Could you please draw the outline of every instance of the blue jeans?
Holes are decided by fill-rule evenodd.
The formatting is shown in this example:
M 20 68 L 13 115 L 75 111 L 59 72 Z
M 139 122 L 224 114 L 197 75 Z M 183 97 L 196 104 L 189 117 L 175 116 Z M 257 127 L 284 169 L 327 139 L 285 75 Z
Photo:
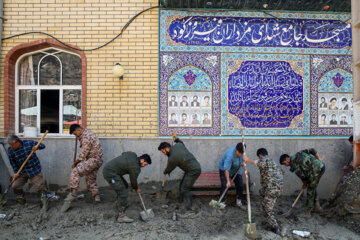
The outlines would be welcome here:
M 236 192 L 237 194 L 237 199 L 242 199 L 243 187 L 243 181 L 242 176 L 238 174 L 235 178 L 234 180 Z M 225 173 L 224 171 L 219 169 L 220 178 L 221 182 L 221 186 L 220 195 L 220 197 L 225 190 L 226 188 L 227 179 L 226 181 Z M 226 199 L 227 192 L 222 200 L 223 203 Z M 231 180 L 233 176 L 230 176 L 230 180 Z

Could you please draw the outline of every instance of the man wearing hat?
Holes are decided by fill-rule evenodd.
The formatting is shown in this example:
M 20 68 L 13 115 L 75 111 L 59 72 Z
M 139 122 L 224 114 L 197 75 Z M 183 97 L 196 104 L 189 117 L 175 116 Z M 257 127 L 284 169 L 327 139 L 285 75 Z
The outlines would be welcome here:
M 91 191 L 93 198 L 94 196 L 95 203 L 99 203 L 100 201 L 99 191 L 96 182 L 96 178 L 97 172 L 101 166 L 103 162 L 103 151 L 99 140 L 95 133 L 87 129 L 83 129 L 80 125 L 76 124 L 72 124 L 70 127 L 70 134 L 74 134 L 78 138 L 80 142 L 81 152 L 77 160 L 73 163 L 72 167 L 73 169 L 70 175 L 70 192 L 64 201 L 64 204 L 62 208 L 62 212 L 66 212 L 70 208 L 71 202 L 77 199 L 77 194 L 80 182 L 80 177 L 85 176 L 88 190 Z

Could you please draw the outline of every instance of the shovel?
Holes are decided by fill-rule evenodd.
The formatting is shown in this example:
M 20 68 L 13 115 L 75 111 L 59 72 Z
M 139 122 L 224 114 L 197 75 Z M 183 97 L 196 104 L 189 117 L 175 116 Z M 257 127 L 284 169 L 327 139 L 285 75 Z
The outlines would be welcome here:
M 220 197 L 218 201 L 215 200 L 211 200 L 209 204 L 209 206 L 220 209 L 221 210 L 225 209 L 226 205 L 224 202 L 221 202 L 225 195 L 229 189 L 229 187 L 226 187 L 226 188 Z M 233 182 L 237 175 L 240 170 L 241 166 L 236 172 L 232 179 L 230 180 Z
M 248 238 L 252 239 L 256 239 L 257 232 L 256 231 L 256 224 L 251 222 L 251 209 L 250 198 L 249 183 L 249 179 L 248 174 L 247 167 L 245 162 L 243 162 L 245 171 L 246 183 L 247 202 L 248 216 L 249 223 L 245 224 L 244 225 L 245 234 Z M 242 143 L 245 151 L 244 131 L 244 128 L 242 128 Z M 244 150 L 244 155 L 246 154 Z
M 165 199 L 167 197 L 168 193 L 168 191 L 165 191 L 164 188 L 166 179 L 166 175 L 164 173 L 163 178 L 163 179 L 161 187 L 161 191 L 159 191 L 156 193 L 156 197 L 161 199 Z M 173 146 L 174 138 L 174 134 L 172 138 L 171 146 Z
M 298 195 L 291 207 L 289 211 L 281 215 L 285 217 L 286 217 L 286 218 L 291 216 L 293 212 L 293 210 L 298 201 L 302 195 L 305 189 L 303 188 Z
M 154 217 L 155 216 L 153 211 L 151 210 L 153 209 L 146 209 L 146 208 L 140 193 L 138 193 L 140 199 L 143 207 L 144 209 L 145 210 L 140 212 L 140 216 L 143 221 L 148 221 L 149 219 Z
M 245 234 L 245 235 L 251 239 L 256 239 L 256 224 L 251 222 L 251 211 L 250 196 L 249 185 L 247 168 L 246 164 L 244 161 L 244 165 L 246 180 L 246 188 L 247 198 L 248 218 L 249 222 L 248 224 L 244 224 Z
M 7 188 L 1 196 L 0 194 L 0 204 L 3 205 L 6 203 L 6 196 L 10 188 L 15 180 L 13 177 Z M 32 155 L 35 151 L 33 150 L 25 160 L 19 169 L 17 173 L 17 175 L 20 174 L 26 164 Z M 47 129 L 46 131 L 42 137 L 39 141 L 37 145 L 35 146 L 36 148 L 37 149 L 40 144 L 44 139 L 48 132 Z
M 161 187 L 161 191 L 158 191 L 156 194 L 157 198 L 161 198 L 165 199 L 167 197 L 168 193 L 168 192 L 164 190 L 165 183 L 166 179 L 166 175 L 164 173 L 163 178 L 163 179 Z

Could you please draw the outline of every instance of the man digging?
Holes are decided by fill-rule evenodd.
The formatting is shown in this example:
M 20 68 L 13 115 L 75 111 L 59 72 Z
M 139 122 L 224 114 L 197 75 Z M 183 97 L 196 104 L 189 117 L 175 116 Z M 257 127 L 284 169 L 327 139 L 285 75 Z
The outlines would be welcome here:
M 260 176 L 261 188 L 259 192 L 262 199 L 262 206 L 265 217 L 273 232 L 280 235 L 280 229 L 275 217 L 273 211 L 277 198 L 280 197 L 283 185 L 283 174 L 281 171 L 280 167 L 277 166 L 273 160 L 269 158 L 267 150 L 265 148 L 261 148 L 257 150 L 257 155 L 259 160 L 255 161 L 250 159 L 246 156 L 243 157 L 243 160 L 252 164 L 258 167 L 260 172 Z
M 127 207 L 128 187 L 128 183 L 123 177 L 124 175 L 129 174 L 130 181 L 131 185 L 135 191 L 139 194 L 140 190 L 138 187 L 137 179 L 140 173 L 142 167 L 145 167 L 152 163 L 150 156 L 147 153 L 139 157 L 133 152 L 125 152 L 121 154 L 123 155 L 117 157 L 105 164 L 103 171 L 103 175 L 105 179 L 110 185 L 113 190 L 117 193 L 117 200 L 119 212 L 117 222 L 124 223 L 130 223 L 135 221 L 125 215 L 125 210 Z
M 40 162 L 35 152 L 32 155 L 21 172 L 20 174 L 16 174 L 20 168 L 23 163 L 32 151 L 41 150 L 45 148 L 45 146 L 42 142 L 36 149 L 37 142 L 32 140 L 21 140 L 15 135 L 10 135 L 7 139 L 8 143 L 10 146 L 8 149 L 8 154 L 10 163 L 15 173 L 13 177 L 15 180 L 12 185 L 12 188 L 16 196 L 16 199 L 19 204 L 25 204 L 26 200 L 25 201 L 23 190 L 23 186 L 27 183 L 28 179 L 35 188 L 41 195 L 41 201 L 44 209 L 46 209 L 48 204 L 47 191 L 43 178 L 41 171 L 42 170 Z
M 222 195 L 226 188 L 231 188 L 231 180 L 236 173 L 237 169 L 239 171 L 237 175 L 234 180 L 237 196 L 236 205 L 242 209 L 242 210 L 246 210 L 246 207 L 242 203 L 243 186 L 243 182 L 240 168 L 243 162 L 244 148 L 243 143 L 238 143 L 238 144 L 226 150 L 225 154 L 221 160 L 219 164 L 219 173 L 221 182 L 221 186 L 220 195 Z M 226 193 L 221 201 L 225 203 L 226 197 Z
M 169 174 L 177 167 L 178 167 L 184 171 L 184 175 L 180 183 L 180 192 L 179 201 L 184 203 L 187 210 L 191 210 L 193 202 L 191 191 L 192 186 L 201 173 L 201 168 L 200 164 L 196 159 L 192 153 L 187 149 L 182 141 L 177 137 L 175 130 L 173 133 L 173 139 L 175 139 L 175 143 L 172 147 L 168 142 L 163 142 L 159 145 L 158 150 L 162 152 L 166 156 L 168 156 L 168 163 L 166 168 L 164 171 L 164 175 Z
M 289 155 L 283 154 L 280 158 L 280 165 L 290 166 L 290 171 L 295 173 L 303 182 L 303 189 L 307 188 L 307 197 L 306 210 L 304 214 L 305 217 L 311 217 L 311 211 L 314 206 L 313 211 L 317 213 L 321 213 L 322 209 L 319 202 L 316 189 L 318 185 L 321 178 L 325 171 L 325 164 L 321 160 L 315 149 L 310 149 L 301 151 L 290 157 Z
M 99 191 L 96 182 L 96 177 L 98 169 L 100 168 L 103 162 L 103 151 L 99 140 L 95 133 L 87 129 L 83 129 L 80 125 L 76 124 L 72 124 L 70 127 L 70 134 L 74 134 L 77 138 L 78 136 L 80 142 L 81 152 L 77 160 L 73 163 L 72 167 L 73 169 L 70 175 L 70 192 L 64 200 L 64 204 L 61 210 L 62 212 L 66 212 L 69 209 L 72 202 L 77 199 L 77 195 L 80 182 L 80 177 L 85 176 L 88 190 L 90 190 L 92 195 L 94 198 L 95 203 L 99 203 L 100 201 Z

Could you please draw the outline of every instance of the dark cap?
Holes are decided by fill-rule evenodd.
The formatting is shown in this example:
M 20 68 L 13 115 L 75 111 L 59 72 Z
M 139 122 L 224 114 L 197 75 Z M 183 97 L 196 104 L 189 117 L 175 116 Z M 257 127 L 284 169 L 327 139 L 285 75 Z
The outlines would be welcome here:
M 78 124 L 72 124 L 70 127 L 70 134 L 71 134 L 77 129 L 82 127 Z

